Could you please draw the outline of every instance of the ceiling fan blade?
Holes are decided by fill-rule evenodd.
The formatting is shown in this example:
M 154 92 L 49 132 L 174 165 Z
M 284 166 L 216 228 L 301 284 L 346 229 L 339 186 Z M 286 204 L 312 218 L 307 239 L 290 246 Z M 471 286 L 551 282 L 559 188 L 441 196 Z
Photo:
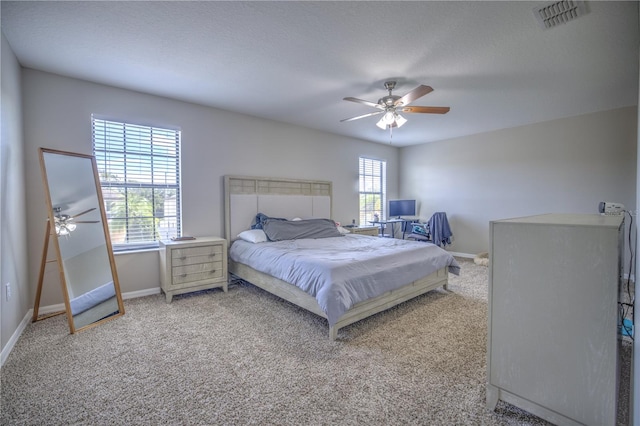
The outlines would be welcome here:
M 376 108 L 381 109 L 383 108 L 383 106 L 379 104 L 364 100 L 352 97 L 346 97 L 342 99 L 344 100 L 354 102 L 362 104 Z
M 444 114 L 450 111 L 450 107 L 444 107 L 422 106 L 411 106 L 405 107 L 398 108 L 398 110 L 407 113 L 423 113 L 440 114 Z
M 80 223 L 100 223 L 100 221 L 74 221 L 72 222 L 77 224 Z
M 386 111 L 378 111 L 374 112 L 366 114 L 359 116 L 354 117 L 341 120 L 339 121 L 342 122 L 353 121 L 359 119 L 367 117 L 381 114 L 385 112 Z
M 92 208 L 77 214 L 73 216 L 70 217 L 75 218 L 90 212 L 94 210 L 96 210 L 96 208 Z
M 424 85 L 420 85 L 408 93 L 403 96 L 393 104 L 397 106 L 402 105 L 407 105 L 412 102 L 421 97 L 433 91 L 433 89 L 429 86 Z

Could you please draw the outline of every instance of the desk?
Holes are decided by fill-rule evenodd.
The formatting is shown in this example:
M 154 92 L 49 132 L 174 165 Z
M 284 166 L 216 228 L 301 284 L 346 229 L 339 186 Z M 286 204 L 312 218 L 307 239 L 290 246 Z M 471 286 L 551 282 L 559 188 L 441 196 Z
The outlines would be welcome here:
M 395 227 L 396 224 L 401 224 L 401 231 L 404 227 L 404 222 L 409 222 L 410 223 L 416 221 L 413 219 L 389 219 L 391 220 L 375 221 L 369 221 L 373 225 L 380 225 L 380 236 L 385 237 L 394 238 L 396 234 Z M 388 223 L 391 230 L 390 235 L 385 235 L 385 228 Z M 403 233 L 403 240 L 404 238 L 404 231 Z

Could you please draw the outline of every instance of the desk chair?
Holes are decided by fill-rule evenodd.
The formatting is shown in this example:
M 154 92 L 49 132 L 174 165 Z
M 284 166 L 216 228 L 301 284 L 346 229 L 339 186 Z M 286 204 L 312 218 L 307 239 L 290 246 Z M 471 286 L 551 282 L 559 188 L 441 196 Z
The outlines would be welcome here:
M 413 239 L 419 241 L 426 241 L 431 242 L 439 246 L 444 247 L 449 244 L 451 244 L 451 238 L 453 235 L 451 231 L 447 217 L 445 212 L 435 212 L 426 224 L 416 223 L 412 224 L 412 232 L 407 238 Z

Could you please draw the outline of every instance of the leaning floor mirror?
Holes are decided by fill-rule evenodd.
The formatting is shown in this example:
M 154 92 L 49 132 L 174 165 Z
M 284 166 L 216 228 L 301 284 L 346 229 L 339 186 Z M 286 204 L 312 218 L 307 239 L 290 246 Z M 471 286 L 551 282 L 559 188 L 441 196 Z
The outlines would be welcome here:
M 52 316 L 38 316 L 46 265 L 55 262 L 58 267 L 66 314 L 71 333 L 89 328 L 124 315 L 124 309 L 111 242 L 96 162 L 93 156 L 44 148 L 40 148 L 39 153 L 48 217 L 33 316 L 33 322 Z M 48 260 L 50 244 L 57 259 Z

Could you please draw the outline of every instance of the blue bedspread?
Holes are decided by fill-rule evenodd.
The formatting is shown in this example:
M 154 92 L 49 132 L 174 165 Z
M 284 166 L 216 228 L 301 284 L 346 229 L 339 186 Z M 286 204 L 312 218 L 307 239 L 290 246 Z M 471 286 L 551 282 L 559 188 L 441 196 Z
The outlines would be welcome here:
M 70 300 L 72 315 L 77 315 L 115 296 L 115 287 L 113 281 L 111 281 L 103 285 L 80 296 Z
M 401 287 L 426 276 L 442 268 L 448 267 L 449 272 L 459 275 L 460 267 L 452 255 L 434 244 L 389 238 L 374 238 L 366 236 L 349 234 L 343 237 L 289 240 L 276 242 L 254 243 L 238 240 L 231 245 L 229 256 L 233 261 L 245 264 L 254 269 L 295 285 L 316 299 L 321 309 L 326 313 L 329 324 L 333 326 L 346 311 L 355 304 Z

